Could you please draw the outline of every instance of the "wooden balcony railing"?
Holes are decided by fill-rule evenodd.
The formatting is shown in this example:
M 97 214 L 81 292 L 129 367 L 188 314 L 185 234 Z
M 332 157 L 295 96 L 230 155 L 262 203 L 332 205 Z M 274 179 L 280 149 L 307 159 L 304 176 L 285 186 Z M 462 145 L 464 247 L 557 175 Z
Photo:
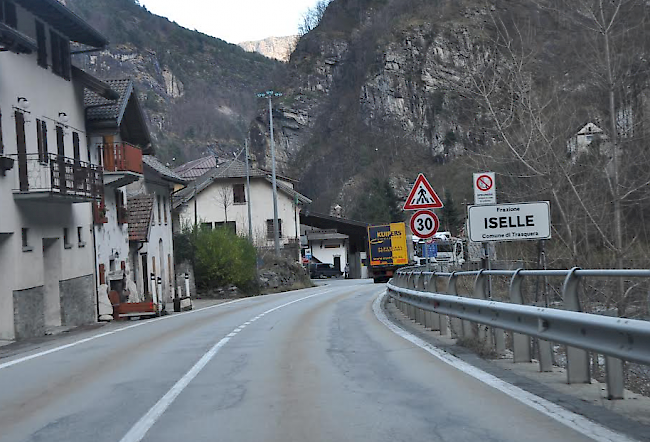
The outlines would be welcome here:
M 119 143 L 103 144 L 100 147 L 102 153 L 104 172 L 132 172 L 142 174 L 143 170 L 142 153 L 141 149 L 124 142 Z
M 96 202 L 92 204 L 93 210 L 93 220 L 95 225 L 104 224 L 108 222 L 107 210 L 103 201 L 99 202 Z

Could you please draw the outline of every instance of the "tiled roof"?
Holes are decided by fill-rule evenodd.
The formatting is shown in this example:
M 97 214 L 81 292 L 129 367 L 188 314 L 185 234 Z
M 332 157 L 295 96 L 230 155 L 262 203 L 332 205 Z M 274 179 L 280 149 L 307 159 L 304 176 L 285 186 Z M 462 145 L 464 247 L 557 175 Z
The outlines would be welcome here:
M 166 180 L 182 184 L 188 182 L 162 163 L 152 155 L 143 155 L 143 162 L 148 166 L 155 170 L 159 174 Z
M 154 203 L 154 195 L 146 194 L 144 195 L 134 196 L 130 196 L 127 201 L 129 214 L 128 219 L 129 241 L 147 241 L 152 215 Z
M 101 120 L 113 120 L 119 126 L 128 102 L 128 100 L 133 90 L 133 82 L 129 79 L 119 79 L 115 80 L 105 80 L 112 90 L 116 91 L 119 95 L 118 100 L 107 100 L 94 92 L 86 90 L 84 96 L 84 106 L 86 109 L 86 116 L 88 121 Z
M 218 159 L 211 155 L 209 156 L 200 158 L 184 164 L 174 169 L 174 171 L 180 176 L 186 179 L 191 180 L 198 178 L 216 167 Z
M 234 159 L 221 163 L 210 171 L 197 178 L 192 184 L 176 193 L 173 200 L 173 207 L 176 208 L 190 200 L 196 193 L 199 193 L 208 187 L 215 181 L 221 179 L 242 178 L 246 178 L 246 164 L 240 160 Z M 287 194 L 293 199 L 298 199 L 298 201 L 304 204 L 310 204 L 312 201 L 294 190 L 288 185 L 279 180 L 276 180 L 278 190 Z M 272 183 L 271 175 L 267 172 L 259 169 L 251 168 L 248 175 L 252 178 L 263 178 Z

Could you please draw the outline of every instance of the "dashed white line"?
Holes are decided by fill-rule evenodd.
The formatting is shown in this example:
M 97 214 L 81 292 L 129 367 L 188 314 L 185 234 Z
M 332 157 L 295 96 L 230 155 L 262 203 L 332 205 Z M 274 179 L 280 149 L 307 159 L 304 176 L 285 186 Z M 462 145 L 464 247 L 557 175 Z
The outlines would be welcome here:
M 506 382 L 450 354 L 445 352 L 420 338 L 399 327 L 389 320 L 382 309 L 381 304 L 386 295 L 385 291 L 377 297 L 372 306 L 376 318 L 397 335 L 421 348 L 442 361 L 530 407 L 580 433 L 598 442 L 637 442 L 636 440 L 611 430 L 584 417 L 570 411 L 556 404 Z
M 219 341 L 206 353 L 201 358 L 188 372 L 183 375 L 165 395 L 136 423 L 119 442 L 137 442 L 141 441 L 149 430 L 179 395 L 210 361 L 226 343 L 239 333 L 244 328 L 241 324 L 237 329 L 234 330 Z M 294 300 L 268 310 L 253 318 L 250 322 L 257 320 L 270 313 L 295 303 L 330 292 L 329 290 Z

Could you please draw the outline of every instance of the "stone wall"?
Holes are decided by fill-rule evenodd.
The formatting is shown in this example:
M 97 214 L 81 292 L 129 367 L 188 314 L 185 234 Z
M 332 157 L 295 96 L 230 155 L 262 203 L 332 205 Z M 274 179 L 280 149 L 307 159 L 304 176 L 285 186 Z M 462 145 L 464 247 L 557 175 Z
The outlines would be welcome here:
M 94 277 L 93 274 L 62 281 L 59 282 L 60 296 L 61 322 L 63 326 L 77 326 L 95 322 L 97 318 L 96 299 Z
M 45 335 L 45 321 L 44 312 L 45 308 L 44 297 L 44 286 L 40 286 L 27 289 L 13 291 L 14 321 L 15 336 L 16 340 Z

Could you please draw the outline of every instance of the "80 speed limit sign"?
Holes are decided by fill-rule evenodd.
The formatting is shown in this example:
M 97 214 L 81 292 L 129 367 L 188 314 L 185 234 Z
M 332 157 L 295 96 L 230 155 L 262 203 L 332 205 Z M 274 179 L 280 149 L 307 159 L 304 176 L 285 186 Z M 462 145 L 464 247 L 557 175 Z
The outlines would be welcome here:
M 433 212 L 426 210 L 420 210 L 413 215 L 410 222 L 411 231 L 420 238 L 428 238 L 433 237 L 438 230 L 439 226 L 439 221 L 437 217 Z

